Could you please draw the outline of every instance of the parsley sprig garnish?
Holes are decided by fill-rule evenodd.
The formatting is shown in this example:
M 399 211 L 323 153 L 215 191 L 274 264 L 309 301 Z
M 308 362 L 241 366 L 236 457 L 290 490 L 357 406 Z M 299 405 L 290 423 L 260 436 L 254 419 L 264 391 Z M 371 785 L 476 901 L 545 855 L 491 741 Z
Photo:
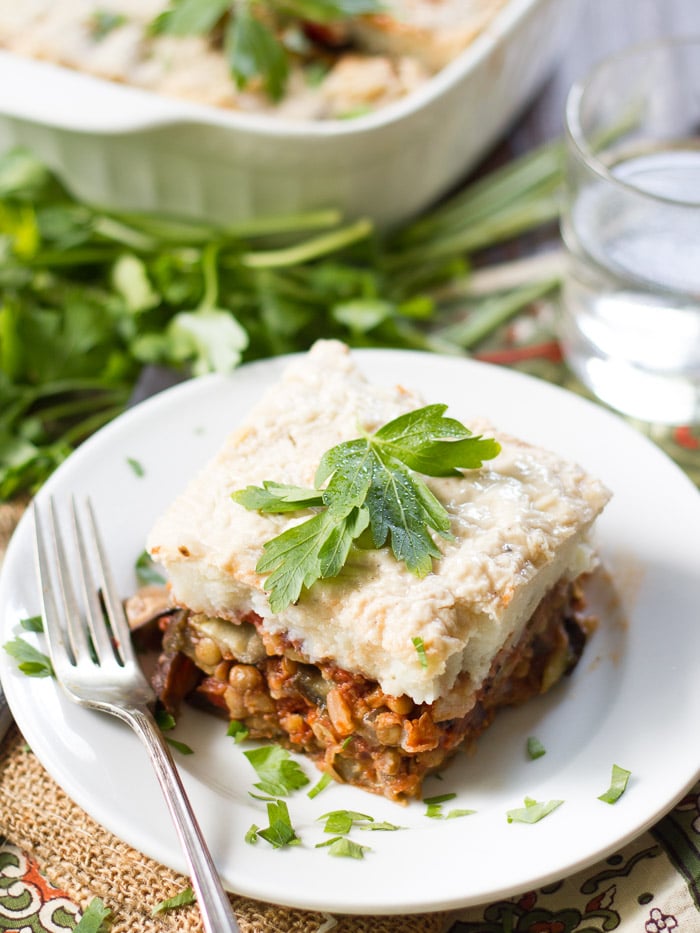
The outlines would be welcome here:
M 250 486 L 233 494 L 233 500 L 247 508 L 266 513 L 285 513 L 307 508 L 316 509 L 315 514 L 267 542 L 255 570 L 268 576 L 266 583 L 272 611 L 277 613 L 298 600 L 303 588 L 310 588 L 317 580 L 338 576 L 346 561 L 353 543 L 368 529 L 374 549 L 389 545 L 396 559 L 405 563 L 409 570 L 421 577 L 431 571 L 433 559 L 442 555 L 430 531 L 450 540 L 450 514 L 417 474 L 438 477 L 460 476 L 460 469 L 477 468 L 500 452 L 499 442 L 474 435 L 461 422 L 444 416 L 447 406 L 435 403 L 397 417 L 372 434 L 338 444 L 323 455 L 316 473 L 314 490 L 265 481 L 261 487 Z
M 287 29 L 297 23 L 313 22 L 324 24 L 382 11 L 384 5 L 378 0 L 172 0 L 170 7 L 158 16 L 151 25 L 151 34 L 193 35 L 210 36 L 221 40 L 231 73 L 239 89 L 245 89 L 253 80 L 260 80 L 268 96 L 277 102 L 284 94 L 289 73 L 290 45 L 285 41 Z

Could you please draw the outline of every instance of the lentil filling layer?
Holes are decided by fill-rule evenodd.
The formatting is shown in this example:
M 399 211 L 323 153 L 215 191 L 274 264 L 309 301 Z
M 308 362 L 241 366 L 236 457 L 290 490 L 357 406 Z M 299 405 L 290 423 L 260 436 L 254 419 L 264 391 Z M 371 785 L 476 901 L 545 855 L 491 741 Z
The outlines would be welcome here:
M 184 698 L 244 724 L 252 738 L 268 738 L 311 757 L 321 769 L 337 779 L 399 801 L 420 796 L 423 777 L 441 768 L 461 744 L 467 746 L 487 728 L 499 707 L 518 704 L 547 690 L 575 667 L 587 638 L 580 587 L 575 583 L 559 582 L 542 601 L 517 641 L 499 651 L 485 681 L 476 692 L 466 676 L 459 678 L 450 693 L 431 704 L 416 704 L 407 696 L 387 696 L 377 683 L 324 661 L 312 663 L 283 636 L 271 636 L 262 630 L 260 618 L 249 612 L 237 625 L 182 610 L 162 618 L 163 646 L 153 683 L 164 707 L 175 714 Z

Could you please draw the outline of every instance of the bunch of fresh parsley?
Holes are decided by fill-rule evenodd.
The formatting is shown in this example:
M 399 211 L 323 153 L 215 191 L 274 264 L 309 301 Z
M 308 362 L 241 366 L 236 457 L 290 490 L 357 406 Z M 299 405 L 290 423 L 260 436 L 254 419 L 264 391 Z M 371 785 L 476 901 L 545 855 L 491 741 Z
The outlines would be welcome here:
M 272 101 L 278 101 L 284 94 L 289 74 L 290 55 L 308 55 L 314 46 L 308 34 L 297 28 L 307 22 L 328 24 L 382 11 L 380 0 L 232 0 L 172 0 L 170 7 L 156 18 L 151 25 L 152 34 L 193 35 L 209 36 L 222 44 L 232 76 L 239 88 L 245 88 L 251 81 L 259 80 Z
M 444 416 L 447 405 L 433 404 L 397 417 L 372 434 L 336 445 L 323 455 L 317 471 L 313 490 L 268 481 L 261 487 L 250 486 L 233 494 L 234 500 L 247 508 L 269 513 L 287 513 L 314 508 L 314 514 L 266 543 L 256 571 L 270 574 L 266 582 L 272 612 L 279 612 L 298 600 L 303 588 L 309 588 L 318 580 L 337 576 L 346 562 L 353 543 L 368 529 L 374 549 L 390 544 L 394 556 L 420 577 L 431 571 L 433 559 L 442 555 L 431 535 L 431 530 L 444 538 L 450 539 L 450 518 L 444 506 L 417 474 L 439 477 L 459 476 L 461 469 L 477 468 L 500 452 L 500 446 L 495 440 L 473 435 L 461 422 Z
M 561 147 L 557 145 L 542 149 L 479 180 L 410 225 L 382 236 L 364 218 L 346 224 L 334 210 L 256 219 L 225 228 L 144 215 L 116 215 L 76 201 L 35 157 L 23 150 L 0 155 L 0 502 L 36 489 L 77 444 L 125 408 L 143 367 L 154 363 L 185 375 L 234 369 L 239 362 L 307 349 L 318 337 L 336 337 L 353 346 L 403 347 L 457 354 L 467 353 L 526 306 L 558 284 L 549 278 L 470 299 L 469 254 L 525 231 L 556 215 L 556 193 L 561 175 Z

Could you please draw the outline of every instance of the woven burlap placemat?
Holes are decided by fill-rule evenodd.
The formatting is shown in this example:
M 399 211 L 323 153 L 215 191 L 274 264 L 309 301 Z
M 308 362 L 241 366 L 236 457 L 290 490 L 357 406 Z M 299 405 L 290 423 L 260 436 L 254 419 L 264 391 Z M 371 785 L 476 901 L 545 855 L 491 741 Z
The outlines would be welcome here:
M 152 917 L 151 912 L 155 905 L 181 891 L 189 883 L 187 879 L 138 852 L 99 825 L 65 794 L 44 769 L 17 729 L 13 727 L 0 748 L 0 833 L 34 859 L 45 876 L 84 908 L 94 896 L 102 898 L 113 914 L 112 933 L 203 933 L 196 906 L 187 907 Z M 232 902 L 242 933 L 344 933 L 443 933 L 447 915 L 439 914 L 383 917 L 379 916 L 343 916 L 289 909 L 232 896 Z M 25 507 L 24 502 L 0 506 L 0 561 L 10 535 Z M 47 728 L 51 728 L 50 714 L 47 710 Z M 401 892 L 396 890 L 396 899 L 400 900 Z

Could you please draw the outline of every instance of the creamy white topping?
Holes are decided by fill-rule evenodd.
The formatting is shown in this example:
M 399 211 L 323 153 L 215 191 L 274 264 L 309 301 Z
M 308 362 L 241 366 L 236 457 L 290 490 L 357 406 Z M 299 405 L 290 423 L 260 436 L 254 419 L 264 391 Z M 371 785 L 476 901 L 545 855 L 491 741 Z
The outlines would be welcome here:
M 280 382 L 271 388 L 220 452 L 158 521 L 148 539 L 149 552 L 167 569 L 176 601 L 200 612 L 231 619 L 250 608 L 259 614 L 267 631 L 286 633 L 311 660 L 332 659 L 337 665 L 378 681 L 387 693 L 430 702 L 449 691 L 459 673 L 467 671 L 476 690 L 487 674 L 494 655 L 520 632 L 544 594 L 562 577 L 573 577 L 592 566 L 593 556 L 586 537 L 590 526 L 609 498 L 607 490 L 575 464 L 504 434 L 481 422 L 468 425 L 475 431 L 497 437 L 503 449 L 497 458 L 463 477 L 428 481 L 451 515 L 454 541 L 437 540 L 444 556 L 424 579 L 414 576 L 386 550 L 354 552 L 339 578 L 317 583 L 294 605 L 276 615 L 270 610 L 263 579 L 255 570 L 264 543 L 300 518 L 251 512 L 231 500 L 231 492 L 267 480 L 310 486 L 322 454 L 338 442 L 358 436 L 358 425 L 368 431 L 425 402 L 403 387 L 371 386 L 357 369 L 345 345 L 324 340 L 288 369 Z M 422 637 L 429 665 L 423 669 L 412 639 Z

